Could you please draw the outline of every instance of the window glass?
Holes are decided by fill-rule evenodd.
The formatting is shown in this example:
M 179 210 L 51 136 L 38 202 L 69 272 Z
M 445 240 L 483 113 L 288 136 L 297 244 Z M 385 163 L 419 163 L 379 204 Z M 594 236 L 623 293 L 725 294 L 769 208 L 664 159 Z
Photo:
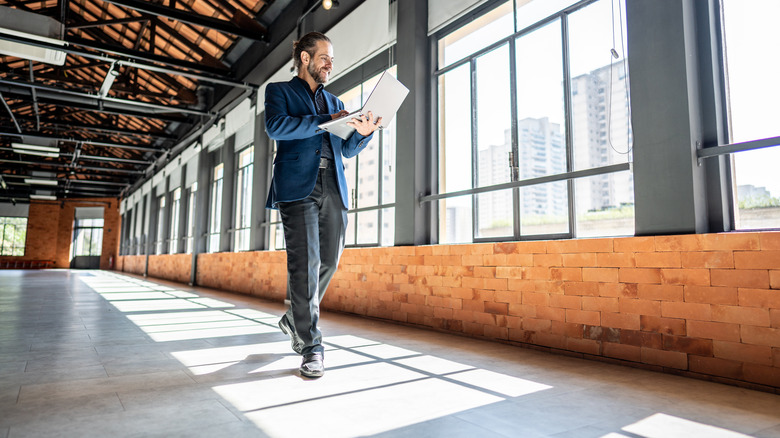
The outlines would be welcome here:
M 470 23 L 447 35 L 439 40 L 438 49 L 439 57 L 438 64 L 441 69 L 501 39 L 510 35 L 514 32 L 512 2 L 508 2 L 475 19 Z
M 440 166 L 439 175 L 440 192 L 451 192 L 472 188 L 472 155 L 470 73 L 469 65 L 464 65 L 440 76 L 438 81 L 439 95 L 439 162 Z
M 236 180 L 236 218 L 234 238 L 234 251 L 245 251 L 250 249 L 251 210 L 252 206 L 252 180 L 254 156 L 254 147 L 250 146 L 239 153 L 238 165 L 239 167 Z
M 517 11 L 517 30 L 521 30 L 548 16 L 553 14 L 575 3 L 580 0 L 515 0 Z
M 439 243 L 445 244 L 460 243 L 469 243 L 473 241 L 473 230 L 472 226 L 473 222 L 473 195 L 466 195 L 457 197 L 447 198 L 439 201 Z
M 539 184 L 520 188 L 520 221 L 521 234 L 525 236 L 558 234 L 569 233 L 568 196 L 568 187 L 566 181 L 558 181 L 553 183 Z
M 104 221 L 101 217 L 100 219 L 76 219 L 74 223 L 74 237 L 72 249 L 72 256 L 100 256 L 102 248 L 103 230 Z
M 208 252 L 214 253 L 220 251 L 221 218 L 222 208 L 222 189 L 224 172 L 223 163 L 221 163 L 214 168 L 211 194 L 211 198 L 209 228 Z
M 780 36 L 776 28 L 776 21 L 780 13 L 780 2 L 773 0 L 753 0 L 749 1 L 723 0 L 723 19 L 728 101 L 728 114 L 731 134 L 730 143 L 738 143 L 780 136 L 780 108 L 777 104 L 780 99 L 780 89 L 777 85 L 777 76 L 780 71 L 780 58 L 774 55 L 780 42 Z M 777 175 L 777 165 L 780 161 L 780 147 L 774 147 L 731 154 L 733 162 L 733 176 L 736 229 L 780 228 L 780 179 Z
M 0 255 L 5 256 L 23 256 L 25 251 L 26 236 L 27 228 L 27 218 L 15 217 L 0 217 L 0 235 L 2 238 L 2 245 L 0 245 Z
M 165 223 L 164 219 L 166 204 L 166 198 L 164 195 L 159 197 L 158 205 L 157 224 L 157 233 L 156 250 L 156 254 L 163 254 L 164 250 L 165 228 Z
M 627 236 L 634 234 L 634 191 L 632 173 L 628 171 L 575 179 L 577 227 L 576 233 L 577 237 Z
M 179 250 L 178 244 L 179 242 L 179 223 L 181 203 L 181 188 L 176 188 L 172 194 L 171 217 L 169 251 L 170 254 L 176 254 Z
M 196 181 L 191 187 L 188 201 L 187 224 L 187 232 L 186 247 L 185 249 L 186 253 L 191 253 L 194 251 L 196 219 L 195 217 L 196 213 L 196 205 L 198 185 Z

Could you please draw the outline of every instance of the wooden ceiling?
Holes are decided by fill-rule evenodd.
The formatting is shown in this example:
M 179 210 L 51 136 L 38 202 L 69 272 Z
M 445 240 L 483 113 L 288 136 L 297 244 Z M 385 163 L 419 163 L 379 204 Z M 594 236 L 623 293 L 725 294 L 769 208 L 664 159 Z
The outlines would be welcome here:
M 263 16 L 280 0 L 259 1 L 255 0 L 0 0 L 0 8 L 12 8 L 53 18 L 64 25 L 66 62 L 60 66 L 0 54 L 0 158 L 4 188 L 0 188 L 0 202 L 26 200 L 33 194 L 51 194 L 58 198 L 115 197 L 140 178 L 151 165 L 195 128 L 213 115 L 214 88 L 254 90 L 257 85 L 244 83 L 234 77 L 235 68 L 227 59 L 240 40 L 269 41 L 268 27 L 273 20 Z M 44 156 L 19 153 L 12 143 L 23 143 L 59 148 L 59 156 Z M 45 46 L 45 43 L 0 33 L 0 39 Z M 56 186 L 24 182 L 32 176 L 57 181 Z

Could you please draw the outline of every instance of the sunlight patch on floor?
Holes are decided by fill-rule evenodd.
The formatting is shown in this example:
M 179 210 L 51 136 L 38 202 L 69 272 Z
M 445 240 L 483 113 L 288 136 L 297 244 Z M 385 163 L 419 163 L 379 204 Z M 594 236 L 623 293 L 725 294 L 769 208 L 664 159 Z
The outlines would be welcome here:
M 661 413 L 658 413 L 630 425 L 622 428 L 623 431 L 645 438 L 748 438 L 748 435 L 709 425 Z

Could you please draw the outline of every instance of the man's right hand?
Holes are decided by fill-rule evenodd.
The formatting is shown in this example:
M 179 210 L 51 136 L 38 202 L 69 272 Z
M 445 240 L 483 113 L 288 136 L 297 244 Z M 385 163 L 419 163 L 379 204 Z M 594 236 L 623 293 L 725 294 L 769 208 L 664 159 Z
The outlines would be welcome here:
M 334 120 L 345 116 L 349 114 L 349 112 L 345 110 L 342 110 L 336 113 L 332 114 L 331 113 L 332 120 Z

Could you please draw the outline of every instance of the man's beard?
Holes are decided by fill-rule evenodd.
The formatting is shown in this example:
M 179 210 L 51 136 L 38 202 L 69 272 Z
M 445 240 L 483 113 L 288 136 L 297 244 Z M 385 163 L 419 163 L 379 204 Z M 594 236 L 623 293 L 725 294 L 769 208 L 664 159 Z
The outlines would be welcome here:
M 313 63 L 310 63 L 307 67 L 308 72 L 317 84 L 324 84 L 327 80 L 327 73 L 323 79 L 316 68 Z

